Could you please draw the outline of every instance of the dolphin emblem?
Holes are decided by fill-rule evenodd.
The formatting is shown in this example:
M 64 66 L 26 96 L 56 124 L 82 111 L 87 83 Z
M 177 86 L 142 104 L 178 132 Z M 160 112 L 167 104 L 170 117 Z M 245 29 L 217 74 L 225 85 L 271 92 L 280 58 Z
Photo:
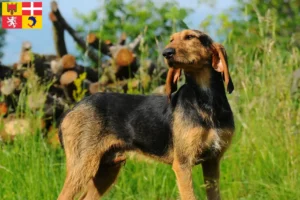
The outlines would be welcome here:
M 33 24 L 28 24 L 28 26 L 32 28 L 34 25 L 35 27 L 36 22 L 37 22 L 35 17 L 33 16 L 31 16 L 27 19 L 33 22 L 31 23 Z

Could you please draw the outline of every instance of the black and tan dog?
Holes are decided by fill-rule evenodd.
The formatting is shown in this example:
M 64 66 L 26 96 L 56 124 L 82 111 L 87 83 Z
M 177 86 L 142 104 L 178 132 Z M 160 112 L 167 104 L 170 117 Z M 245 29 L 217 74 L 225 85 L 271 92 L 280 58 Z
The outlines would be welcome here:
M 67 176 L 59 199 L 73 199 L 80 190 L 86 188 L 83 199 L 99 199 L 113 184 L 126 157 L 126 151 L 136 151 L 171 165 L 176 175 L 180 195 L 182 200 L 191 200 L 195 199 L 192 182 L 192 167 L 201 163 L 202 165 L 208 199 L 220 199 L 219 188 L 219 171 L 220 159 L 230 144 L 234 129 L 233 115 L 226 96 L 223 79 L 229 93 L 234 89 L 231 81 L 227 65 L 227 57 L 224 47 L 219 44 L 213 42 L 209 36 L 199 31 L 185 30 L 171 36 L 170 42 L 163 53 L 169 66 L 166 88 L 168 96 L 154 96 L 132 95 L 112 93 L 97 93 L 84 99 L 65 115 L 60 127 L 60 137 L 65 149 L 66 157 Z M 170 95 L 176 88 L 176 82 L 180 75 L 182 69 L 186 78 L 186 83 L 174 94 Z

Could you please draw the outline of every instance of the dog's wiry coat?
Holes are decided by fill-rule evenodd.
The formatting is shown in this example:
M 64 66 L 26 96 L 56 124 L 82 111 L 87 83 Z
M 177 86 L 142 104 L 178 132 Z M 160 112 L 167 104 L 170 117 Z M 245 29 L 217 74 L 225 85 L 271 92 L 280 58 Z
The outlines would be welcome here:
M 72 199 L 82 189 L 88 189 L 81 198 L 88 199 L 98 199 L 110 188 L 117 176 L 122 164 L 126 159 L 126 151 L 136 151 L 171 165 L 176 175 L 181 199 L 195 199 L 192 184 L 191 170 L 194 165 L 202 164 L 208 199 L 220 199 L 218 182 L 219 176 L 219 163 L 222 156 L 230 144 L 234 129 L 234 119 L 225 92 L 223 81 L 224 76 L 229 91 L 234 89 L 228 72 L 227 65 L 224 61 L 223 56 L 227 59 L 224 50 L 215 45 L 209 37 L 200 31 L 185 30 L 172 36 L 171 41 L 167 48 L 171 48 L 172 52 L 165 56 L 171 70 L 184 70 L 186 82 L 177 92 L 171 95 L 169 101 L 167 96 L 155 96 L 133 95 L 113 93 L 98 93 L 85 98 L 66 114 L 60 127 L 61 139 L 65 149 L 66 157 L 67 175 L 64 187 L 58 199 Z M 174 84 L 173 78 L 177 73 L 170 73 L 167 86 L 171 92 L 171 84 Z M 215 70 L 225 65 L 225 69 L 221 73 Z M 215 52 L 225 54 L 220 56 Z

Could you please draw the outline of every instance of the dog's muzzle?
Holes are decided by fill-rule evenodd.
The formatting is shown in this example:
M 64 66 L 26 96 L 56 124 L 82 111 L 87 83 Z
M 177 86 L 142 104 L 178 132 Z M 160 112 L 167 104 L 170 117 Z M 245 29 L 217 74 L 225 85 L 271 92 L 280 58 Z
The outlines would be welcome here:
M 176 53 L 174 48 L 167 48 L 163 51 L 162 55 L 167 59 L 168 59 L 172 58 L 175 54 Z

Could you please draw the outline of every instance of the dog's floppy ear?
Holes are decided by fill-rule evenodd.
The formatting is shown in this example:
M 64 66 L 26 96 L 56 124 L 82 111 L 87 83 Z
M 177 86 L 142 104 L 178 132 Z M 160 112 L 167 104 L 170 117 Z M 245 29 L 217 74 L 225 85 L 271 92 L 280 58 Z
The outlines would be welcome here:
M 227 54 L 225 49 L 224 46 L 218 43 L 214 43 L 211 45 L 212 53 L 213 51 L 212 60 L 212 65 L 215 70 L 222 73 L 224 82 L 225 82 L 227 89 L 228 93 L 232 93 L 233 89 L 234 91 L 234 86 L 229 73 L 228 65 Z
M 177 90 L 177 81 L 179 80 L 181 73 L 181 69 L 176 69 L 172 67 L 170 67 L 168 71 L 168 73 L 167 75 L 165 88 L 166 92 L 167 95 L 169 100 L 170 100 L 171 96 L 171 94 Z

